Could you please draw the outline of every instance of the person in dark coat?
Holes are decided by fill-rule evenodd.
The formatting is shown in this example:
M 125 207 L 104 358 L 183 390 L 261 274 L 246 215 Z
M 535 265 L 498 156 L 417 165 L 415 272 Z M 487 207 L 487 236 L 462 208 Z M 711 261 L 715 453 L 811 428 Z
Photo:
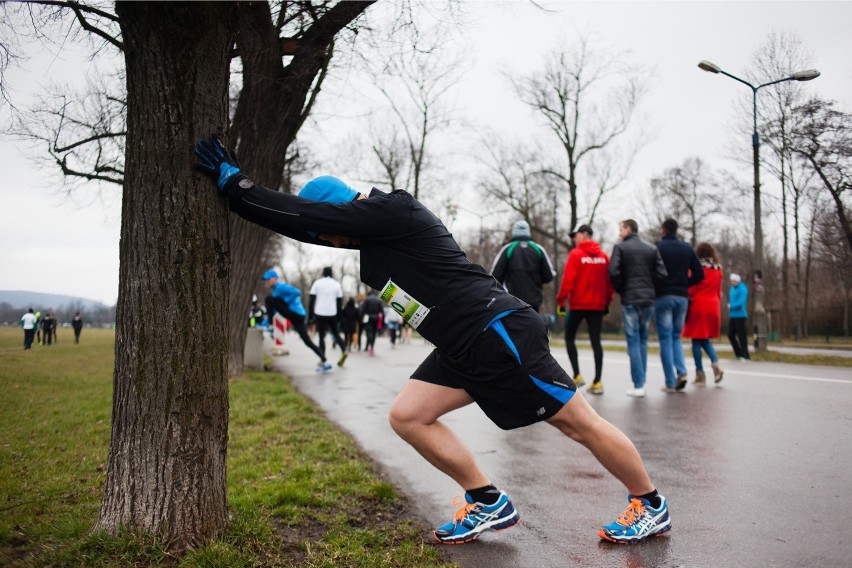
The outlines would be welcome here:
M 512 240 L 501 248 L 494 260 L 491 271 L 497 281 L 504 285 L 508 292 L 530 305 L 538 313 L 543 297 L 542 286 L 555 278 L 555 271 L 544 247 L 532 240 L 529 224 L 524 219 L 514 223 L 512 229 Z
M 676 220 L 669 218 L 662 223 L 660 230 L 662 239 L 656 243 L 668 275 L 657 283 L 654 309 L 655 323 L 660 345 L 660 355 L 665 377 L 665 385 L 662 390 L 667 393 L 682 392 L 687 384 L 687 372 L 681 339 L 681 335 L 689 303 L 689 287 L 699 283 L 704 277 L 703 268 L 695 252 L 689 244 L 679 239 L 677 234 L 678 224 Z
M 658 249 L 653 245 L 642 240 L 638 234 L 638 225 L 634 219 L 626 219 L 619 224 L 620 242 L 615 245 L 608 270 L 615 290 L 621 297 L 623 325 L 628 349 L 633 387 L 627 391 L 628 396 L 643 397 L 647 394 L 645 387 L 647 368 L 647 344 L 650 321 L 656 296 L 655 289 L 656 283 L 666 277 L 667 273 Z
M 83 320 L 80 314 L 80 312 L 76 312 L 72 320 L 71 324 L 73 329 L 74 335 L 74 343 L 79 345 L 79 340 L 82 328 L 83 328 Z

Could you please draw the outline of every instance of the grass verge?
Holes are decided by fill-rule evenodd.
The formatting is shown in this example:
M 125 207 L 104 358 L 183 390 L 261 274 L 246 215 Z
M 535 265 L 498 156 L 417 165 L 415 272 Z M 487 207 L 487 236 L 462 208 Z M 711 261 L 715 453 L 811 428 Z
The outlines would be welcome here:
M 116 567 L 134 566 L 227 567 L 301 566 L 308 567 L 421 567 L 454 566 L 443 561 L 440 550 L 425 541 L 425 527 L 419 526 L 406 501 L 345 434 L 328 422 L 317 408 L 295 391 L 283 375 L 272 373 L 250 373 L 231 381 L 228 480 L 231 523 L 222 539 L 179 557 L 170 554 L 155 538 L 128 533 L 112 537 L 91 534 L 99 509 L 110 430 L 114 334 L 111 330 L 84 329 L 79 346 L 72 343 L 70 331 L 55 345 L 23 352 L 20 328 L 0 328 L 0 566 L 20 567 L 53 566 Z

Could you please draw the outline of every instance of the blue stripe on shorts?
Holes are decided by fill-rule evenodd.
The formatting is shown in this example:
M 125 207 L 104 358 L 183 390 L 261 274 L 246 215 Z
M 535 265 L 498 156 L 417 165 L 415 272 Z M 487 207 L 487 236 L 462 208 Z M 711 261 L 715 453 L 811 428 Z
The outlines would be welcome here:
M 575 391 L 552 384 L 548 383 L 530 375 L 528 375 L 537 386 L 554 398 L 564 404 L 573 397 Z M 504 341 L 514 354 L 519 364 L 522 364 L 518 350 L 509 336 L 507 331 L 502 323 L 499 319 L 495 319 L 490 325 Z

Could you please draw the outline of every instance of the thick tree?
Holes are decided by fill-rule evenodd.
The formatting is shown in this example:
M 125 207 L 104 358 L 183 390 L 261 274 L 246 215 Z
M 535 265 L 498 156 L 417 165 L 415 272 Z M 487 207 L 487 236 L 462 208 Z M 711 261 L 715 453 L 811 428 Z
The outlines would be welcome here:
M 116 533 L 124 529 L 156 535 L 177 550 L 198 544 L 222 534 L 228 519 L 225 477 L 228 417 L 227 350 L 227 302 L 230 270 L 227 209 L 206 180 L 191 171 L 195 138 L 215 125 L 228 124 L 228 63 L 235 33 L 235 5 L 231 3 L 173 3 L 117 2 L 116 11 L 121 27 L 127 75 L 127 133 L 120 250 L 120 282 L 117 314 L 112 429 L 104 492 L 97 530 Z

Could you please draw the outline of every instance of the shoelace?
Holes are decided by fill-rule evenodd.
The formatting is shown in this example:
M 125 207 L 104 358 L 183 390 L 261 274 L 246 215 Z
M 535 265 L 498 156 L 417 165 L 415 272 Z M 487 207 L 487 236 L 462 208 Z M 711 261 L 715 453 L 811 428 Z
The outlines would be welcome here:
M 631 499 L 630 504 L 626 510 L 621 515 L 616 522 L 623 526 L 629 526 L 636 522 L 642 515 L 645 509 L 644 505 L 642 501 L 634 498 L 635 499 Z
M 463 495 L 460 494 L 453 497 L 451 504 L 456 507 L 460 506 L 454 514 L 454 522 L 457 524 L 464 520 L 470 512 L 476 509 L 476 504 L 472 504 L 467 502 Z

